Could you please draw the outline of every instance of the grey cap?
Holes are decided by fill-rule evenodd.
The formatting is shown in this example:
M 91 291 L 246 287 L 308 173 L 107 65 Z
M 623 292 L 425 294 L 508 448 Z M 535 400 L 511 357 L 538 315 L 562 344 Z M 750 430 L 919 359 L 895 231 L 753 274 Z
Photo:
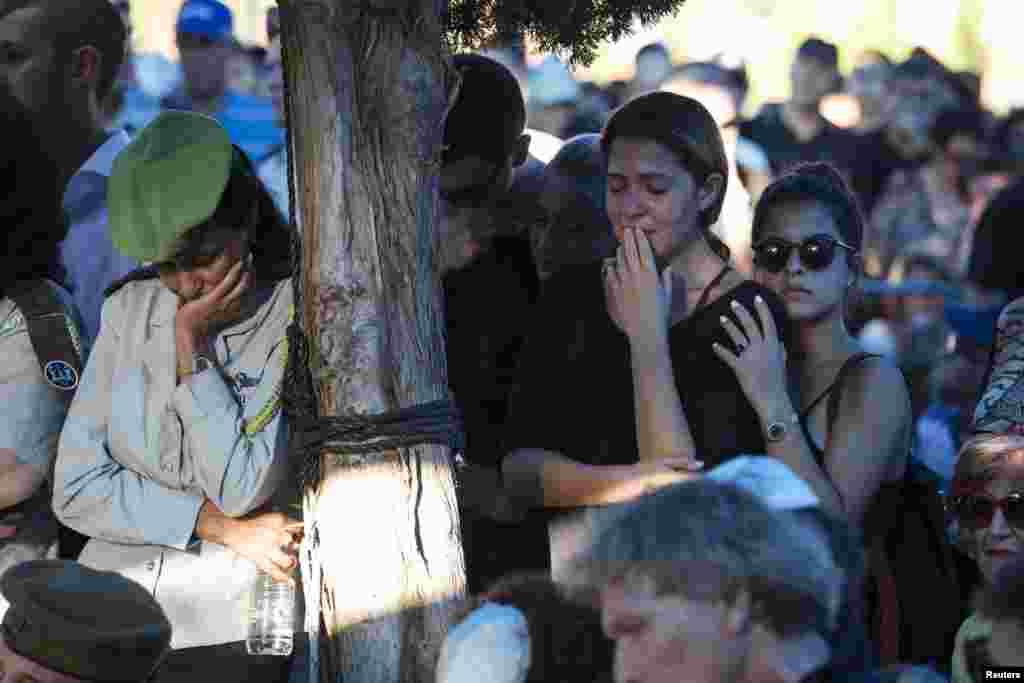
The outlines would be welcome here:
M 0 578 L 0 590 L 10 604 L 2 622 L 2 635 L 8 647 L 19 655 L 53 671 L 86 680 L 116 683 L 137 683 L 150 677 L 170 650 L 171 626 L 162 609 L 150 593 L 138 584 L 114 572 L 100 572 L 68 560 L 34 560 L 14 566 Z

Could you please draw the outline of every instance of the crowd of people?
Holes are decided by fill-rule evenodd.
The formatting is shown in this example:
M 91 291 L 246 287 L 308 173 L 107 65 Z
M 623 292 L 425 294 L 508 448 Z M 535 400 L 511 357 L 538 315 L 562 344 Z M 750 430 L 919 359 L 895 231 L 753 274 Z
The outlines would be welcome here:
M 455 471 L 469 596 L 440 649 L 436 680 L 665 682 L 988 680 L 1001 667 L 1024 667 L 1024 271 L 1010 241 L 1024 210 L 1024 118 L 1017 110 L 1002 118 L 982 107 L 978 76 L 951 71 L 921 48 L 896 64 L 880 53 L 861 55 L 844 78 L 836 46 L 812 36 L 794 54 L 789 98 L 747 117 L 745 66 L 726 57 L 677 64 L 662 44 L 638 52 L 634 80 L 601 86 L 581 82 L 554 56 L 528 68 L 521 46 L 453 56 L 460 85 L 444 128 L 437 235 L 450 389 L 462 413 L 466 444 Z M 298 658 L 248 655 L 241 604 L 261 573 L 295 584 L 303 524 L 288 512 L 296 496 L 281 385 L 288 372 L 287 329 L 294 317 L 280 28 L 275 9 L 267 13 L 268 49 L 245 48 L 235 38 L 231 11 L 218 0 L 185 0 L 175 25 L 181 68 L 159 67 L 130 51 L 130 5 L 108 0 L 0 0 L 0 108 L 7 142 L 0 152 L 5 230 L 0 273 L 0 679 L 45 681 L 177 681 L 208 672 L 225 680 L 286 681 Z

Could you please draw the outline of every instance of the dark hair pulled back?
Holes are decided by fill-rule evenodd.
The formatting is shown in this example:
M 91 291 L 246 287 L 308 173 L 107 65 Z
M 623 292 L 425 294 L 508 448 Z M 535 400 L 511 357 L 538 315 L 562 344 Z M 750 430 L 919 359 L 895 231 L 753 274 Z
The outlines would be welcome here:
M 796 166 L 770 184 L 761 195 L 754 212 L 752 232 L 752 242 L 756 245 L 761 238 L 767 218 L 775 207 L 786 203 L 800 201 L 816 201 L 826 208 L 832 216 L 842 240 L 859 252 L 863 244 L 864 222 L 863 214 L 855 197 L 839 172 L 831 164 L 816 162 Z
M 195 259 L 213 229 L 226 229 L 249 235 L 256 274 L 267 279 L 282 279 L 291 275 L 291 246 L 289 229 L 267 190 L 259 179 L 246 155 L 235 146 L 232 170 L 227 185 L 216 209 L 209 219 L 187 231 L 181 238 L 173 262 L 180 269 L 188 269 L 194 265 Z
M 175 255 L 168 265 L 181 270 L 194 269 L 198 257 L 213 231 L 225 229 L 247 235 L 253 258 L 253 273 L 259 280 L 274 281 L 290 277 L 292 273 L 290 227 L 278 210 L 271 196 L 257 175 L 247 156 L 236 146 L 228 183 L 214 212 L 207 220 L 189 229 L 179 240 Z M 105 293 L 108 297 L 129 282 L 158 277 L 160 263 L 136 270 L 109 287 Z
M 634 99 L 621 107 L 612 115 L 601 134 L 601 142 L 605 160 L 609 157 L 613 142 L 619 137 L 652 140 L 668 148 L 678 159 L 683 168 L 692 175 L 698 187 L 702 187 L 713 173 L 722 176 L 721 192 L 715 203 L 700 212 L 699 223 L 705 238 L 716 252 L 727 261 L 731 253 L 725 243 L 710 230 L 720 216 L 728 185 L 729 167 L 724 145 L 717 123 L 704 106 L 695 99 L 669 92 L 652 92 Z

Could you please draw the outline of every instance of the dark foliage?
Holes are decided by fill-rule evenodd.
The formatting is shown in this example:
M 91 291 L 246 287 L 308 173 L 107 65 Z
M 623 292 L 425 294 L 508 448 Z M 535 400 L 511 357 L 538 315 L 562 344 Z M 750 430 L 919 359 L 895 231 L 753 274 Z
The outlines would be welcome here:
M 536 40 L 541 50 L 560 53 L 572 63 L 585 65 L 591 63 L 603 42 L 619 40 L 630 32 L 636 17 L 646 26 L 672 14 L 680 8 L 684 0 L 453 0 L 449 4 L 447 30 L 452 46 L 457 50 L 484 46 L 517 35 L 528 36 Z

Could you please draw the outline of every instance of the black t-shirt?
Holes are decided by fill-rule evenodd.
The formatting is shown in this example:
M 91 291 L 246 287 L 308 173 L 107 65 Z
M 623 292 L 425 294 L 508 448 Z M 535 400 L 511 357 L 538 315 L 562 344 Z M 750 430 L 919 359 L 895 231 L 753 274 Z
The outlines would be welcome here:
M 522 351 L 517 386 L 510 401 L 504 453 L 520 448 L 535 448 L 558 452 L 578 462 L 593 465 L 620 465 L 638 463 L 633 384 L 628 340 L 607 316 L 600 263 L 565 266 L 546 282 Z M 736 455 L 767 451 L 759 418 L 744 394 L 732 370 L 713 353 L 712 342 L 733 347 L 720 323 L 723 314 L 736 321 L 729 302 L 738 301 L 753 313 L 755 296 L 760 294 L 770 306 L 784 343 L 789 338 L 783 302 L 771 291 L 748 280 L 670 328 L 670 352 L 677 386 L 699 457 L 708 469 Z M 546 510 L 533 512 L 519 530 L 516 552 L 507 571 L 546 571 L 550 562 L 548 523 L 574 510 Z
M 740 135 L 760 146 L 768 158 L 774 175 L 782 174 L 796 164 L 806 162 L 830 162 L 848 177 L 852 172 L 857 151 L 858 137 L 855 133 L 840 128 L 823 119 L 824 124 L 818 135 L 806 142 L 800 141 L 783 121 L 780 104 L 768 104 L 763 107 L 755 118 L 742 122 L 740 126 Z
M 634 395 L 628 340 L 613 324 L 606 311 L 600 263 L 564 267 L 547 282 L 523 350 L 517 388 L 512 396 L 505 436 L 505 452 L 520 448 L 535 448 L 556 451 L 576 461 L 593 465 L 633 464 L 638 461 L 635 427 Z M 785 342 L 788 331 L 784 306 L 774 293 L 748 280 L 671 328 L 669 342 L 676 383 L 700 459 L 710 468 L 737 454 L 765 452 L 761 423 L 730 368 L 713 353 L 712 343 L 717 341 L 729 348 L 733 346 L 721 325 L 720 315 L 735 319 L 729 304 L 735 299 L 754 312 L 754 297 L 759 294 L 768 302 Z
M 885 188 L 889 178 L 896 170 L 913 168 L 920 163 L 904 159 L 896 149 L 889 142 L 884 130 L 875 131 L 856 135 L 856 153 L 853 159 L 850 174 L 851 186 L 860 201 L 865 217 L 869 217 Z
M 987 206 L 980 219 L 974 235 L 969 262 L 967 280 L 980 287 L 1004 292 L 1010 302 L 1024 295 L 1024 266 L 1021 262 L 1016 240 L 1020 232 L 1019 223 L 1024 213 L 1024 178 L 1019 178 L 998 193 Z
M 539 285 L 528 242 L 515 236 L 496 237 L 486 252 L 464 268 L 447 273 L 443 278 L 446 330 L 446 347 L 449 385 L 462 414 L 467 446 L 464 455 L 467 461 L 479 466 L 498 468 L 503 454 L 500 448 L 509 392 L 514 384 L 520 352 Z M 477 514 L 474 510 L 463 507 L 460 516 L 461 530 L 468 585 L 471 593 L 481 592 L 510 569 L 516 558 L 505 551 L 520 544 L 524 532 L 514 526 L 500 524 Z M 530 543 L 536 534 L 528 534 L 525 543 Z
M 498 237 L 484 254 L 464 268 L 447 273 L 443 278 L 446 330 L 446 347 L 449 384 L 462 413 L 467 442 L 466 459 L 478 465 L 496 467 L 500 465 L 501 454 L 499 448 L 509 393 L 514 384 L 520 353 L 532 308 L 539 291 L 539 282 L 527 241 L 512 237 Z

